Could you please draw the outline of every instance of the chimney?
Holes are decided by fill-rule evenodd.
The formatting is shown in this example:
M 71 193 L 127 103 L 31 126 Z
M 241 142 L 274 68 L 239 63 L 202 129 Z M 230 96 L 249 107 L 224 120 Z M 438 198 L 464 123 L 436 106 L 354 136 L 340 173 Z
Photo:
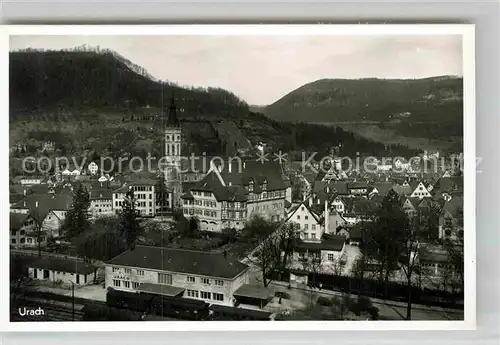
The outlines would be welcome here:
M 246 162 L 243 162 L 243 167 L 245 170 L 246 166 Z
M 24 201 L 24 207 L 26 207 L 26 201 Z
M 23 190 L 23 195 L 26 196 L 26 189 Z
M 38 208 L 38 201 L 35 201 L 35 208 Z
M 324 224 L 325 230 L 324 228 L 325 233 L 328 233 L 329 227 L 329 213 L 328 202 L 329 201 L 325 200 L 324 209 Z
M 232 171 L 232 165 L 230 162 L 228 165 L 228 170 L 230 174 Z
M 311 208 L 312 204 L 313 201 L 311 196 L 309 199 L 309 205 Z
M 302 195 L 303 201 L 306 201 L 306 195 L 304 192 Z

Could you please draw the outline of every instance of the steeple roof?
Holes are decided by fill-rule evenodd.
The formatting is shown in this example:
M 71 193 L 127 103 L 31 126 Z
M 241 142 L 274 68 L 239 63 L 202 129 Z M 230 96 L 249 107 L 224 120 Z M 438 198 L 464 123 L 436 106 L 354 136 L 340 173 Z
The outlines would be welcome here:
M 168 116 L 166 126 L 169 127 L 178 127 L 180 126 L 179 121 L 177 117 L 177 108 L 175 104 L 175 100 L 173 92 L 172 94 L 170 104 L 168 108 Z

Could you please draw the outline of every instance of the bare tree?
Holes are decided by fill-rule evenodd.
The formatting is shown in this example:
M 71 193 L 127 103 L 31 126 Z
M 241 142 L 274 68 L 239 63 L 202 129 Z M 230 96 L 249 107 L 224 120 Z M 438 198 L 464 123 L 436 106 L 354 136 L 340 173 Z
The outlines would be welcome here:
M 261 270 L 262 274 L 262 281 L 264 286 L 268 286 L 271 281 L 273 276 L 281 276 L 286 270 L 288 268 L 293 256 L 295 249 L 300 237 L 300 234 L 296 224 L 292 223 L 286 223 L 279 226 L 275 232 L 270 235 L 259 244 L 257 248 L 247 259 Z

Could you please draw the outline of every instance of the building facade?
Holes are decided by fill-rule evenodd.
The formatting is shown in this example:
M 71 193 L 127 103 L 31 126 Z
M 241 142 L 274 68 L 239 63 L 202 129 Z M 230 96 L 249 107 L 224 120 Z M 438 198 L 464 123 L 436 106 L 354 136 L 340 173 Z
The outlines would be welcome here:
M 238 261 L 223 254 L 173 249 L 156 247 L 136 246 L 134 250 L 128 250 L 108 262 L 105 266 L 105 286 L 124 291 L 141 291 L 143 286 L 154 287 L 172 288 L 172 295 L 201 300 L 210 303 L 233 306 L 233 294 L 239 288 L 249 282 L 248 267 Z

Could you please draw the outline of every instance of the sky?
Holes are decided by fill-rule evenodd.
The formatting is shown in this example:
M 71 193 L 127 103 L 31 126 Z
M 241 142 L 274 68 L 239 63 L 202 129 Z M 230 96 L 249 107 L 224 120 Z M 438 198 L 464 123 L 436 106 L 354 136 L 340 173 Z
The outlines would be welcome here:
M 134 63 L 143 67 L 154 77 L 188 86 L 219 87 L 229 90 L 252 105 L 269 105 L 293 90 L 307 83 L 326 78 L 422 78 L 441 75 L 451 75 L 462 76 L 462 40 L 461 35 L 403 36 L 235 36 L 35 36 L 10 36 L 10 50 L 29 48 L 60 49 L 73 47 L 85 44 L 114 50 Z

